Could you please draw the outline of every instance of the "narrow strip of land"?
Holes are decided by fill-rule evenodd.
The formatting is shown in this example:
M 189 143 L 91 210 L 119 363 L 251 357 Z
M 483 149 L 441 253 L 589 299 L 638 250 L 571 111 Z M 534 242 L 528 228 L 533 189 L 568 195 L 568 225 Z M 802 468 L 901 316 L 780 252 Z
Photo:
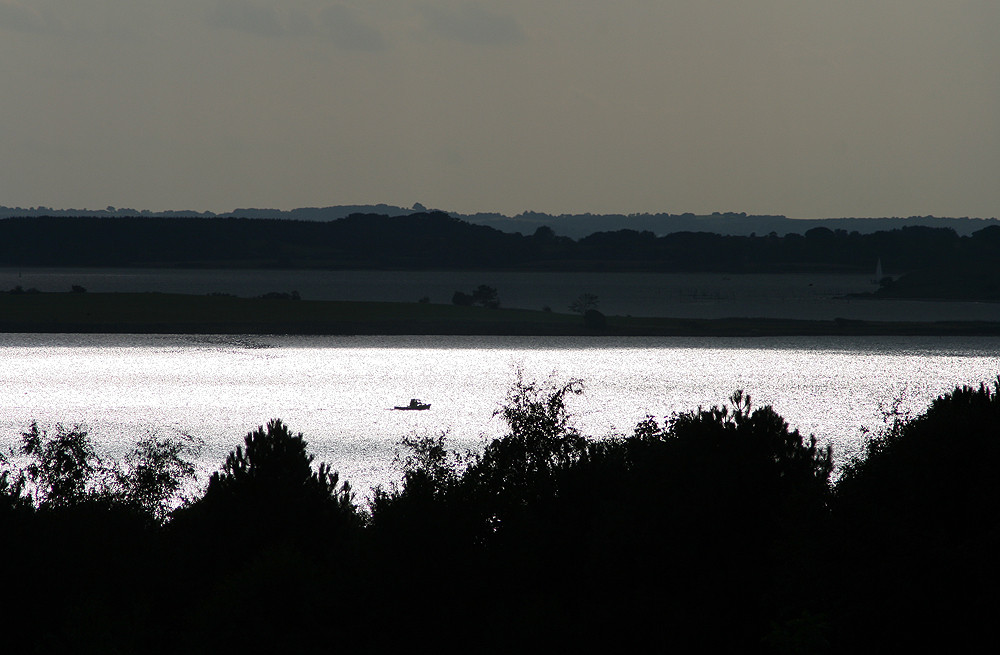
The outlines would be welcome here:
M 837 319 L 831 321 L 732 317 L 719 319 L 661 318 L 609 316 L 587 322 L 579 315 L 516 309 L 491 309 L 424 303 L 347 302 L 150 293 L 27 293 L 19 294 L 0 294 L 0 333 L 149 333 L 194 334 L 397 335 L 539 335 L 691 336 L 954 335 L 1000 335 L 1000 322 L 964 321 L 914 322 L 869 321 Z

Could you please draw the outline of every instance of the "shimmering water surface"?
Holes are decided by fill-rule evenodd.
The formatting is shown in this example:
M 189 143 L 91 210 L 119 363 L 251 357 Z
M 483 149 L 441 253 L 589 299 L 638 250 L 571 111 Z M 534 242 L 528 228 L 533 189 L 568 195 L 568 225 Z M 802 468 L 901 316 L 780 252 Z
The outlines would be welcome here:
M 594 437 L 628 432 L 648 414 L 658 416 L 724 402 L 737 387 L 748 391 L 757 405 L 770 404 L 794 427 L 833 445 L 838 463 L 856 452 L 862 441 L 860 426 L 880 426 L 879 407 L 902 395 L 904 409 L 921 412 L 932 398 L 958 385 L 990 382 L 1000 371 L 1000 338 L 616 338 L 430 337 L 247 337 L 134 335 L 7 335 L 0 335 L 0 435 L 10 445 L 34 419 L 43 427 L 83 424 L 104 453 L 119 454 L 144 435 L 195 435 L 206 442 L 199 463 L 203 478 L 218 467 L 247 431 L 277 416 L 304 435 L 317 459 L 331 462 L 363 496 L 372 485 L 397 480 L 400 472 L 392 463 L 401 437 L 448 431 L 453 448 L 474 449 L 501 433 L 504 425 L 494 416 L 520 367 L 528 379 L 561 381 L 580 377 L 586 393 L 569 401 L 579 429 Z M 433 404 L 429 412 L 392 411 L 414 396 Z

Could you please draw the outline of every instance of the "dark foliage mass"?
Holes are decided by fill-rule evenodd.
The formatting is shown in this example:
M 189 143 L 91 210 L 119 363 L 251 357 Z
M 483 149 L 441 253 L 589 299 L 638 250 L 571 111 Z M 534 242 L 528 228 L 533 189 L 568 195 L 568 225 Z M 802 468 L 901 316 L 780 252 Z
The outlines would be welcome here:
M 452 299 L 452 303 L 459 306 L 466 306 L 479 305 L 491 309 L 496 309 L 500 307 L 499 295 L 496 288 L 486 285 L 479 285 L 470 295 L 461 291 L 455 291 Z
M 375 651 L 428 644 L 438 651 L 584 650 L 636 648 L 688 652 L 861 652 L 935 648 L 962 649 L 992 635 L 1000 539 L 1000 486 L 995 465 L 1000 453 L 1000 379 L 994 387 L 960 388 L 939 398 L 918 418 L 895 415 L 832 485 L 832 452 L 790 427 L 771 407 L 756 407 L 739 391 L 723 406 L 645 419 L 629 435 L 593 440 L 575 430 L 568 404 L 584 390 L 579 380 L 544 385 L 518 378 L 498 413 L 507 432 L 477 453 L 451 453 L 445 435 L 406 438 L 402 483 L 375 491 L 367 512 L 356 505 L 350 489 L 326 463 L 315 466 L 304 438 L 276 420 L 249 433 L 201 493 L 175 507 L 182 482 L 191 474 L 186 443 L 148 440 L 121 462 L 100 461 L 83 430 L 59 428 L 53 436 L 33 425 L 22 437 L 21 448 L 4 456 L 0 476 L 0 554 L 5 564 L 4 636 L 22 652 L 96 652 Z
M 283 219 L 94 216 L 9 218 L 0 220 L 0 266 L 165 266 L 323 268 L 602 270 L 688 272 L 873 272 L 878 259 L 893 278 L 903 273 L 924 271 L 930 278 L 915 278 L 882 290 L 883 294 L 910 296 L 947 290 L 970 297 L 1000 298 L 1000 286 L 994 264 L 1000 256 L 1000 226 L 991 225 L 964 237 L 947 227 L 910 226 L 872 233 L 817 227 L 798 233 L 737 236 L 679 230 L 663 235 L 629 229 L 597 232 L 575 239 L 559 236 L 543 226 L 528 236 L 465 222 L 438 211 L 400 216 L 357 214 L 326 222 Z
M 849 596 L 852 587 L 862 581 L 871 593 L 855 595 L 844 627 L 868 643 L 886 648 L 927 647 L 928 643 L 944 644 L 961 651 L 970 649 L 980 639 L 991 639 L 1000 580 L 1000 475 L 997 470 L 1000 452 L 1000 377 L 994 387 L 960 388 L 935 400 L 925 413 L 911 420 L 897 416 L 884 433 L 871 440 L 864 456 L 848 465 L 837 488 L 834 522 L 846 577 L 837 580 L 839 595 Z

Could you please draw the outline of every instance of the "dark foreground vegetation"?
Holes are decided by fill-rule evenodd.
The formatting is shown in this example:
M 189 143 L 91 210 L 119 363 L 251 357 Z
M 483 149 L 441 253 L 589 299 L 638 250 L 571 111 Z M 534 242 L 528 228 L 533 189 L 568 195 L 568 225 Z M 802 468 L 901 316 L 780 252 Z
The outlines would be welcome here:
M 582 390 L 579 381 L 548 387 L 518 379 L 500 412 L 509 430 L 479 453 L 450 453 L 444 435 L 407 438 L 402 484 L 375 491 L 368 509 L 359 507 L 349 486 L 326 464 L 314 466 L 303 437 L 276 420 L 250 433 L 199 493 L 171 511 L 191 472 L 189 444 L 149 438 L 120 462 L 100 462 L 84 432 L 57 428 L 54 437 L 33 424 L 4 462 L 0 482 L 0 554 L 4 566 L 2 632 L 8 652 L 380 652 L 399 645 L 445 651 L 597 650 L 610 645 L 647 651 L 808 653 L 962 649 L 994 635 L 994 609 L 1000 574 L 1000 478 L 1000 387 L 956 388 L 914 419 L 896 416 L 831 485 L 832 453 L 791 429 L 771 407 L 755 408 L 741 391 L 727 405 L 644 420 L 630 435 L 593 441 L 574 430 L 565 400 Z

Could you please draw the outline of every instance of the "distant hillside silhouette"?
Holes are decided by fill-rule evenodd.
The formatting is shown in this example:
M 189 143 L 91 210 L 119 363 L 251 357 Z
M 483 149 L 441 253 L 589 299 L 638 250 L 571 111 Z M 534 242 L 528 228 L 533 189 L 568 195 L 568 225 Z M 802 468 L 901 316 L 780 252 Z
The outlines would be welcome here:
M 531 234 L 540 226 L 548 226 L 558 235 L 579 238 L 598 232 L 626 229 L 651 232 L 658 236 L 679 232 L 705 232 L 734 236 L 803 234 L 816 227 L 866 234 L 915 226 L 953 229 L 959 235 L 968 235 L 989 225 L 1000 225 L 998 219 L 950 218 L 928 216 L 861 218 L 796 219 L 778 215 L 748 215 L 744 213 L 715 213 L 708 215 L 656 213 L 630 214 L 576 214 L 554 215 L 532 212 L 526 212 L 513 217 L 491 214 L 455 215 L 474 223 L 485 225 L 507 232 Z
M 965 237 L 988 225 L 1000 225 L 997 218 L 944 217 L 926 216 L 895 217 L 799 219 L 778 215 L 749 215 L 744 212 L 717 212 L 701 215 L 691 213 L 575 214 L 557 215 L 528 211 L 512 216 L 486 212 L 469 214 L 447 211 L 449 215 L 473 224 L 488 226 L 503 232 L 530 235 L 543 226 L 550 228 L 555 234 L 578 239 L 597 232 L 623 230 L 649 231 L 658 236 L 684 231 L 703 232 L 734 236 L 802 234 L 815 227 L 866 234 L 914 226 L 948 228 Z M 342 205 L 281 210 L 272 208 L 240 208 L 221 213 L 189 210 L 157 211 L 110 207 L 98 210 L 63 209 L 58 210 L 43 206 L 26 208 L 0 206 L 0 218 L 49 216 L 130 217 L 134 216 L 155 217 L 290 219 L 308 221 L 329 221 L 345 218 L 353 214 L 375 214 L 396 216 L 424 213 L 430 211 L 418 202 L 410 208 L 379 203 L 370 205 Z
M 1000 226 L 991 226 L 962 237 L 951 229 L 914 226 L 869 234 L 814 226 L 803 235 L 729 236 L 703 232 L 678 232 L 659 237 L 650 231 L 621 230 L 595 233 L 578 240 L 560 236 L 544 225 L 528 237 L 470 223 L 437 211 L 404 215 L 357 214 L 331 221 L 202 217 L 72 217 L 50 216 L 0 219 L 0 267 L 58 266 L 227 268 L 456 270 L 617 271 L 757 273 L 824 272 L 873 274 L 879 260 L 886 274 L 899 280 L 879 291 L 881 295 L 996 300 L 994 265 L 1000 258 Z M 900 274 L 922 272 L 915 284 Z
M 55 209 L 43 206 L 25 208 L 0 206 L 0 218 L 51 216 L 76 217 L 132 217 L 136 216 L 166 218 L 188 217 L 215 218 L 254 218 L 328 221 L 346 217 L 355 213 L 373 213 L 397 215 L 427 211 L 419 203 L 411 209 L 381 203 L 373 205 L 345 205 L 322 207 L 306 207 L 289 210 L 282 210 L 271 208 L 239 208 L 229 212 L 217 213 L 209 211 L 181 210 L 155 211 L 109 206 L 103 209 L 94 210 L 86 209 Z

